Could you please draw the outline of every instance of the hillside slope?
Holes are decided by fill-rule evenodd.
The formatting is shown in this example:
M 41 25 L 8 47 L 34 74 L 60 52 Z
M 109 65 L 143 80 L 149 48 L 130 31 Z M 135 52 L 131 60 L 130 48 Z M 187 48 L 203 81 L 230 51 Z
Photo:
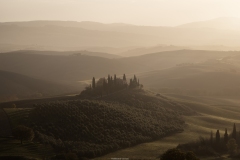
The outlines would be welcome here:
M 87 80 L 95 76 L 95 78 L 100 78 L 102 75 L 115 74 L 122 76 L 125 73 L 136 73 L 155 70 L 163 69 L 173 67 L 179 64 L 186 63 L 195 63 L 204 62 L 210 59 L 221 59 L 228 56 L 234 55 L 238 55 L 240 52 L 206 51 L 181 50 L 177 51 L 169 51 L 156 53 L 134 57 L 121 58 L 117 59 L 111 59 L 92 56 L 81 55 L 79 54 L 66 56 L 62 55 L 50 55 L 30 54 L 31 51 L 27 52 L 24 51 L 20 52 L 16 52 L 4 53 L 0 54 L 0 69 L 21 74 L 40 79 L 44 79 L 47 80 L 73 84 L 76 86 L 81 85 L 76 81 L 82 81 Z M 38 53 L 37 51 L 32 53 Z
M 200 95 L 240 95 L 240 87 L 239 89 L 240 84 L 239 79 L 240 79 L 239 68 L 231 64 L 226 63 L 222 61 L 214 60 L 210 60 L 204 63 L 192 64 L 187 64 L 181 65 L 168 69 L 150 72 L 143 74 L 139 76 L 143 84 L 147 87 L 154 88 L 160 92 L 171 93 L 187 94 Z
M 3 71 L 0 71 L 0 89 L 1 87 L 0 94 L 0 101 L 8 101 L 26 98 L 37 98 L 56 95 L 65 94 L 73 92 L 76 92 L 77 90 L 70 86 L 59 84 L 52 82 L 45 81 L 38 79 L 33 78 L 15 73 Z
M 91 97 L 87 100 L 83 100 L 80 95 L 74 98 L 76 99 L 64 99 L 56 101 L 51 101 L 43 103 L 38 103 L 30 108 L 20 110 L 21 114 L 19 114 L 18 119 L 21 119 L 21 115 L 24 115 L 28 118 L 21 122 L 30 127 L 34 129 L 35 135 L 34 141 L 51 144 L 57 154 L 67 151 L 71 148 L 71 151 L 75 153 L 80 157 L 93 157 L 100 156 L 113 151 L 132 146 L 137 144 L 154 140 L 179 132 L 183 131 L 184 122 L 181 117 L 182 114 L 193 114 L 194 112 L 186 106 L 182 105 L 163 96 L 157 96 L 142 90 L 135 90 L 125 90 L 112 94 L 101 99 Z M 22 113 L 26 110 L 27 115 Z
M 236 51 L 235 52 L 231 51 L 225 51 L 227 52 L 221 51 L 213 51 L 193 50 L 178 50 L 174 51 L 168 51 L 160 52 L 149 54 L 133 57 L 122 58 L 121 60 L 123 60 L 127 63 L 131 64 L 140 63 L 141 65 L 140 69 L 144 68 L 148 70 L 157 70 L 169 68 L 173 67 L 180 64 L 189 63 L 202 63 L 208 60 L 215 59 L 221 59 L 225 57 L 236 55 L 240 55 L 240 52 Z
M 210 28 L 226 30 L 239 30 L 240 24 L 240 20 L 239 18 L 229 17 L 220 17 L 222 18 L 218 18 L 205 21 L 195 22 L 184 24 L 176 27 L 185 28 Z
M 168 51 L 174 51 L 178 50 L 189 49 L 189 47 L 180 46 L 176 46 L 170 45 L 169 46 L 165 45 L 157 45 L 159 46 L 147 47 L 143 47 L 131 49 L 127 51 L 120 53 L 118 53 L 119 55 L 128 57 L 133 56 L 138 56 L 147 54 L 163 52 Z
M 102 75 L 107 75 L 110 73 L 118 73 L 122 75 L 125 71 L 131 72 L 135 71 L 142 64 L 136 63 L 129 66 L 123 61 L 116 59 L 111 59 L 92 56 L 82 55 L 78 54 L 66 56 L 67 55 L 47 55 L 31 54 L 23 52 L 22 53 L 16 52 L 10 53 L 4 53 L 0 54 L 0 69 L 7 71 L 14 72 L 32 77 L 53 81 L 63 82 L 64 83 L 66 82 L 72 84 L 81 85 L 75 82 L 88 79 L 94 76 L 99 77 Z
M 60 55 L 64 56 L 75 55 L 75 56 L 80 55 L 92 56 L 106 58 L 110 59 L 117 58 L 121 58 L 121 56 L 113 54 L 106 53 L 102 52 L 95 52 L 86 50 L 72 51 L 50 51 L 52 50 L 48 51 L 44 50 L 45 51 L 33 50 L 16 50 L 18 51 L 14 51 L 15 54 L 24 54 L 22 53 L 29 54 L 46 55 Z M 13 53 L 14 52 L 9 52 L 9 53 Z
M 194 28 L 182 27 L 167 27 L 139 26 L 123 24 L 105 24 L 94 22 L 72 22 L 50 21 L 15 22 L 0 23 L 0 32 L 1 36 L 0 40 L 0 44 L 12 45 L 18 46 L 31 45 L 33 49 L 45 48 L 47 50 L 54 48 L 58 50 L 76 50 L 76 48 L 89 46 L 96 47 L 118 47 L 141 46 L 149 46 L 161 44 L 170 44 L 187 46 L 188 45 L 214 45 L 239 46 L 239 37 L 240 31 L 227 28 L 229 30 L 219 30 L 219 26 L 224 26 L 230 22 L 228 20 L 224 20 L 220 25 L 216 25 L 218 28 L 200 28 L 192 27 Z M 19 49 L 25 49 L 20 47 Z
M 54 47 L 60 49 L 67 50 L 67 48 L 72 48 L 90 46 L 101 46 L 122 47 L 126 46 L 147 45 L 151 45 L 151 43 L 157 43 L 158 37 L 152 35 L 148 35 L 140 33 L 132 33 L 126 32 L 128 33 L 107 30 L 107 31 L 94 30 L 81 28 L 77 27 L 67 27 L 50 25 L 33 27 L 27 27 L 15 25 L 0 25 L 0 35 L 1 33 L 0 43 L 5 44 L 26 45 L 33 44 L 37 44 L 40 46 L 47 48 L 52 48 Z M 145 41 L 147 39 L 152 40 L 152 42 Z

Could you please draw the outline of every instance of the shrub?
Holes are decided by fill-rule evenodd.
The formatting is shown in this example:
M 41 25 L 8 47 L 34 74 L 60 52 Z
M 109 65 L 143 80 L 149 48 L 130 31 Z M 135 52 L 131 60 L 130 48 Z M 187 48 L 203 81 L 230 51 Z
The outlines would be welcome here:
M 228 151 L 230 155 L 234 155 L 234 154 L 236 151 L 238 146 L 235 139 L 233 138 L 229 140 L 227 144 Z
M 14 130 L 13 128 L 13 133 L 12 131 L 14 138 L 15 138 L 21 141 L 21 145 L 23 142 L 23 140 L 32 141 L 32 140 L 34 137 L 34 133 L 32 129 L 22 125 L 17 126 Z
M 185 156 L 186 160 L 198 160 L 198 159 L 192 151 L 190 151 L 186 153 Z
M 185 160 L 185 153 L 180 151 L 179 149 L 171 149 L 167 150 L 161 157 L 160 160 Z

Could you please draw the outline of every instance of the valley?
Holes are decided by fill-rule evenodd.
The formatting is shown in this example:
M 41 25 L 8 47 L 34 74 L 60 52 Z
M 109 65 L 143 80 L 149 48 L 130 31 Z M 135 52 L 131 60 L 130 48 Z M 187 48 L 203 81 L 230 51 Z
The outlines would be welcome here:
M 120 158 L 134 159 L 171 160 L 235 160 L 240 158 L 240 55 L 240 18 L 221 17 L 208 20 L 187 23 L 171 26 L 158 26 L 118 23 L 118 20 L 110 23 L 104 22 L 86 21 L 64 20 L 47 20 L 13 21 L 0 22 L 0 107 L 0 159 L 35 160 L 45 159 L 54 160 L 96 160 Z M 119 9 L 127 13 L 129 7 L 137 4 L 147 6 L 153 3 L 163 3 L 164 1 L 153 1 L 146 3 L 142 1 L 133 2 L 118 8 L 112 8 L 111 14 L 105 17 L 111 17 Z M 63 6 L 83 2 L 77 1 L 68 2 L 61 0 L 61 11 L 65 10 Z M 130 11 L 132 17 L 135 13 L 139 20 L 145 17 L 139 12 Z M 87 10 L 93 12 L 92 7 L 81 11 Z M 106 13 L 99 6 L 99 11 Z M 45 5 L 52 3 L 43 1 Z M 156 18 L 161 22 L 165 19 Z M 67 9 L 74 10 L 75 6 Z M 110 3 L 124 3 L 114 1 Z M 172 15 L 169 11 L 166 15 Z M 80 15 L 74 13 L 77 18 Z

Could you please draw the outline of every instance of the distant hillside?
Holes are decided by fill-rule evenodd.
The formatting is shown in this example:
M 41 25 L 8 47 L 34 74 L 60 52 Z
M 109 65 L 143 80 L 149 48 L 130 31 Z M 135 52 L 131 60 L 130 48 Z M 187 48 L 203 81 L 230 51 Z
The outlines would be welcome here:
M 128 57 L 133 56 L 138 56 L 148 54 L 160 52 L 169 51 L 181 50 L 185 49 L 189 49 L 189 47 L 174 46 L 172 45 L 166 46 L 168 45 L 159 45 L 157 46 L 151 47 L 147 47 L 137 48 L 131 49 L 127 51 L 120 53 L 118 53 L 119 55 Z
M 131 46 L 133 47 L 83 47 L 83 50 L 87 50 L 93 52 L 100 52 L 109 53 L 117 55 L 119 55 L 123 52 L 125 52 L 129 50 L 131 50 L 135 48 L 139 48 L 135 46 Z
M 57 55 L 68 56 L 70 55 L 77 56 L 81 55 L 92 56 L 106 58 L 112 59 L 115 58 L 121 58 L 121 56 L 113 54 L 106 53 L 100 52 L 96 52 L 84 50 L 74 51 L 46 51 L 30 50 L 16 50 L 18 51 L 14 51 L 13 53 L 20 54 L 24 53 L 26 54 L 30 54 L 47 55 Z M 11 53 L 13 52 L 8 52 Z
M 74 92 L 78 91 L 77 89 L 70 86 L 67 86 L 37 79 L 28 77 L 26 76 L 15 73 L 3 71 L 0 71 L 0 101 L 8 101 L 21 99 L 26 98 L 39 98 L 43 97 L 50 96 L 65 94 Z
M 123 60 L 127 63 L 132 64 L 138 63 L 142 64 L 142 67 L 149 70 L 156 70 L 168 68 L 173 67 L 179 64 L 186 63 L 201 63 L 206 61 L 210 59 L 220 59 L 228 56 L 235 55 L 239 55 L 240 53 L 240 52 L 233 52 L 213 51 L 193 50 L 178 50 L 176 51 L 168 51 L 160 52 L 149 54 L 133 57 L 124 58 L 120 59 Z M 141 68 L 143 72 L 143 70 L 141 67 L 140 70 Z
M 82 85 L 77 81 L 84 81 L 81 83 L 85 83 L 85 80 L 89 80 L 94 76 L 101 79 L 102 75 L 115 74 L 119 75 L 136 73 L 137 74 L 148 71 L 170 68 L 183 63 L 201 63 L 206 61 L 210 59 L 221 59 L 225 57 L 231 56 L 235 56 L 240 54 L 240 52 L 205 51 L 180 50 L 178 51 L 168 51 L 133 57 L 122 58 L 114 59 L 103 58 L 99 57 L 82 55 L 78 54 L 74 55 L 57 55 L 57 53 L 53 55 L 34 54 L 30 54 L 24 51 L 20 53 L 21 52 L 4 53 L 0 54 L 0 69 L 6 71 L 13 72 L 25 75 L 39 79 L 47 80 L 69 84 L 77 86 Z
M 133 26 L 129 24 L 119 23 L 106 24 L 97 22 L 87 21 L 78 22 L 76 21 L 54 21 L 41 20 L 37 21 L 31 21 L 13 22 L 8 22 L 0 23 L 0 25 L 6 26 L 13 25 L 17 25 L 23 27 L 37 27 L 54 26 L 68 27 L 85 28 L 95 30 L 102 30 L 108 26 L 110 28 L 118 27 L 131 26 Z
M 131 49 L 129 49 L 123 52 L 117 52 L 116 54 L 123 56 L 129 57 L 132 56 L 138 56 L 148 54 L 163 52 L 170 51 L 188 50 L 193 50 L 191 51 L 196 52 L 196 50 L 202 50 L 202 52 L 211 51 L 239 51 L 240 49 L 240 47 L 232 47 L 221 45 L 215 45 L 197 46 L 184 46 L 166 45 L 156 45 L 158 46 L 148 47 L 138 47 Z
M 120 58 L 123 56 L 112 54 L 100 52 L 95 52 L 84 50 L 82 51 L 76 52 L 72 55 L 82 55 L 93 56 L 107 58 L 112 59 L 116 58 Z
M 213 61 L 208 61 L 204 63 L 196 64 L 184 64 L 168 69 L 157 71 L 150 72 L 146 73 L 141 76 L 139 75 L 143 84 L 147 87 L 158 90 L 159 92 L 166 93 L 174 93 L 196 95 L 240 95 L 240 69 L 233 65 L 222 62 L 223 61 L 211 60 Z
M 228 17 L 221 17 L 223 18 L 218 18 L 205 21 L 195 22 L 184 24 L 176 27 L 185 28 L 210 28 L 215 29 L 232 30 L 239 30 L 240 28 L 240 18 Z
M 216 23 L 215 27 L 203 27 L 208 25 L 202 25 L 198 23 L 196 26 L 204 26 L 202 27 L 188 27 L 188 25 L 177 27 L 167 27 L 139 26 L 123 24 L 105 24 L 94 22 L 82 22 L 42 21 L 20 22 L 14 22 L 0 23 L 0 44 L 8 47 L 4 47 L 2 52 L 12 48 L 21 49 L 25 49 L 29 48 L 35 50 L 56 50 L 60 51 L 73 50 L 79 50 L 90 47 L 113 47 L 117 48 L 121 47 L 140 46 L 151 46 L 161 44 L 184 46 L 201 45 L 199 46 L 208 45 L 216 45 L 239 46 L 240 38 L 239 39 L 240 30 L 234 30 L 228 27 L 224 30 L 218 30 L 222 27 L 230 24 L 229 20 L 221 20 L 221 23 Z M 235 25 L 235 28 L 239 28 L 239 25 Z M 235 22 L 238 23 L 237 19 Z
M 67 27 L 50 25 L 34 27 L 29 27 L 21 26 L 14 24 L 16 25 L 0 25 L 0 32 L 1 36 L 0 40 L 0 44 L 26 45 L 36 45 L 36 49 L 38 46 L 46 49 L 50 48 L 54 48 L 58 50 L 72 50 L 76 48 L 88 46 L 99 46 L 104 47 L 102 46 L 120 47 L 142 45 L 150 45 L 157 42 L 159 38 L 155 36 L 139 33 L 122 32 L 116 31 L 106 30 L 108 31 L 86 29 L 79 27 Z M 151 40 L 152 42 L 145 40 L 147 39 Z
M 69 83 L 72 85 L 79 85 L 81 84 L 76 82 L 86 80 L 93 77 L 93 76 L 97 77 L 101 77 L 102 75 L 115 74 L 123 75 L 123 73 L 128 72 L 130 73 L 138 69 L 141 65 L 140 63 L 136 63 L 132 64 L 127 63 L 123 60 L 119 59 L 112 59 L 76 54 L 65 56 L 67 55 L 56 55 L 30 54 L 27 52 L 20 53 L 18 52 L 14 52 L 10 53 L 4 53 L 0 54 L 0 69 L 3 70 L 17 73 L 40 79 L 43 79 L 52 81 L 56 81 L 64 83 Z

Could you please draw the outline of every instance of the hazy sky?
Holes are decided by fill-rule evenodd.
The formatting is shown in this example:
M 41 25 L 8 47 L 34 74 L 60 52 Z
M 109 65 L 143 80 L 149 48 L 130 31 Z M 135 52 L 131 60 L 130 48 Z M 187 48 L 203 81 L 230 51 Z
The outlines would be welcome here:
M 140 25 L 154 25 L 173 26 L 194 21 L 206 20 L 221 17 L 240 17 L 240 0 L 0 0 L 0 22 L 13 21 L 45 20 L 60 20 L 83 21 L 94 21 L 106 23 L 113 23 L 118 22 L 135 24 Z

